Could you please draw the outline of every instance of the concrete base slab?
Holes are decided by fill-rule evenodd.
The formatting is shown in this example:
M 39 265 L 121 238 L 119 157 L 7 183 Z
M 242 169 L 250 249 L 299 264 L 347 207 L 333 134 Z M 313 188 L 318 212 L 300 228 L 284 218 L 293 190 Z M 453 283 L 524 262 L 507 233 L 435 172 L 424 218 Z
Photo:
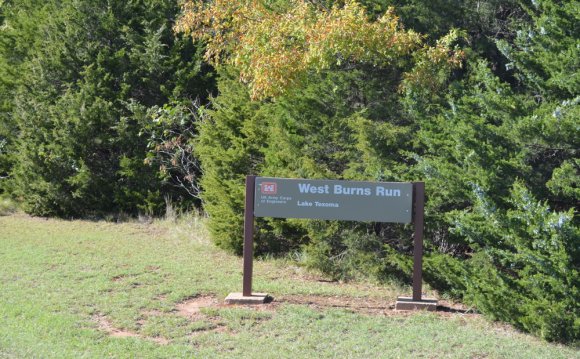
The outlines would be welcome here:
M 271 302 L 274 299 L 265 293 L 254 293 L 250 296 L 245 296 L 241 293 L 230 293 L 225 299 L 225 304 L 241 304 L 245 305 L 250 304 L 262 304 Z
M 418 301 L 413 300 L 412 297 L 398 297 L 396 302 L 395 309 L 398 310 L 419 310 L 436 311 L 438 301 L 433 298 L 423 298 L 422 300 Z

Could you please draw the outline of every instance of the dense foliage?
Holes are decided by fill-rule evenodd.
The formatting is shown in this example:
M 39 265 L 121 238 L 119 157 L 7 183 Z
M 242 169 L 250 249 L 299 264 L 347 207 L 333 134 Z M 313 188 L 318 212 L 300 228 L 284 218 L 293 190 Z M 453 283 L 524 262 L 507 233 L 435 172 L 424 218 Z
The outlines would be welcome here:
M 192 2 L 185 5 L 178 29 L 210 43 L 206 57 L 220 68 L 219 95 L 213 100 L 211 109 L 203 114 L 197 146 L 203 169 L 203 198 L 217 245 L 240 253 L 244 176 L 250 173 L 269 176 L 399 181 L 425 180 L 428 188 L 426 278 L 433 286 L 463 299 L 494 319 L 507 321 L 550 340 L 575 341 L 580 336 L 578 224 L 574 216 L 578 198 L 578 97 L 577 88 L 578 35 L 575 27 L 577 2 L 561 7 L 547 1 L 528 7 L 502 2 L 483 2 L 480 19 L 447 20 L 446 29 L 454 25 L 466 26 L 467 42 L 461 43 L 462 33 L 453 29 L 447 36 L 438 28 L 425 40 L 401 26 L 392 9 L 385 13 L 371 6 L 366 10 L 381 12 L 376 18 L 366 17 L 357 3 L 315 5 L 301 1 L 236 3 L 218 1 L 208 4 Z M 410 271 L 411 228 L 387 224 L 297 220 L 259 219 L 257 245 L 260 252 L 300 251 L 304 262 L 341 279 L 363 274 L 386 280 Z M 403 37 L 412 35 L 416 42 L 403 53 L 390 52 L 372 26 L 387 23 Z M 443 18 L 431 7 L 410 2 L 402 7 L 431 11 L 436 20 Z M 452 12 L 468 14 L 469 2 L 463 2 Z M 407 24 L 426 30 L 424 19 L 416 18 Z M 464 70 L 459 70 L 462 56 L 466 53 Z M 262 19 L 256 24 L 241 18 Z M 387 39 L 393 33 L 380 31 Z M 311 60 L 320 54 L 323 61 Z
M 2 173 L 10 172 L 9 187 L 16 197 L 22 200 L 27 211 L 39 215 L 79 216 L 93 213 L 136 212 L 159 213 L 164 207 L 164 196 L 186 198 L 186 192 L 174 189 L 157 168 L 144 163 L 149 138 L 141 133 L 145 125 L 151 121 L 147 108 L 166 103 L 171 99 L 192 100 L 199 96 L 206 98 L 212 87 L 211 77 L 206 77 L 196 45 L 181 37 L 175 37 L 171 30 L 179 6 L 171 2 L 153 0 L 142 2 L 108 1 L 47 1 L 22 0 L 6 2 L 2 6 L 3 19 L 0 67 L 3 71 L 2 144 Z
M 580 340 L 580 232 L 578 228 L 579 135 L 579 2 L 575 0 L 485 1 L 366 0 L 362 1 L 306 0 L 181 1 L 169 1 L 7 0 L 0 2 L 0 188 L 20 200 L 28 212 L 39 215 L 77 216 L 118 211 L 160 213 L 165 198 L 184 207 L 201 203 L 210 220 L 213 239 L 222 248 L 241 254 L 244 177 L 248 175 L 388 181 L 425 181 L 427 191 L 425 280 L 434 287 L 464 301 L 494 319 L 505 321 L 550 340 L 572 342 Z M 380 280 L 409 280 L 412 227 L 392 224 L 262 218 L 258 220 L 257 251 L 263 254 L 295 254 L 301 261 L 338 279 L 366 276 Z

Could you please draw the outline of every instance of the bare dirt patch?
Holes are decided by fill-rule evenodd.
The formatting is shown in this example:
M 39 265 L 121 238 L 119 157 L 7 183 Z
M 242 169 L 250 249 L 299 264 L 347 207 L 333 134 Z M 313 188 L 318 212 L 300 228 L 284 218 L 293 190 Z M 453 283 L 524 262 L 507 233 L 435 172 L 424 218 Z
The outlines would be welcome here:
M 190 334 L 190 337 L 194 337 L 204 333 L 212 332 L 217 333 L 221 333 L 228 332 L 228 328 L 218 318 L 209 316 L 202 313 L 202 308 L 221 308 L 227 305 L 220 301 L 215 296 L 205 295 L 188 299 L 176 305 L 175 312 L 179 315 L 193 321 L 206 321 L 212 324 L 206 328 L 197 330 Z
M 179 315 L 189 318 L 193 318 L 201 316 L 201 309 L 209 307 L 219 307 L 221 303 L 215 297 L 211 296 L 201 296 L 189 299 L 176 305 L 176 310 Z
M 306 305 L 315 309 L 324 309 L 333 308 L 344 309 L 358 313 L 375 314 L 379 314 L 391 310 L 391 307 L 394 308 L 394 303 L 391 303 L 387 300 L 382 300 L 373 298 L 336 296 L 299 295 L 286 295 L 286 296 L 275 298 L 275 302 L 284 303 Z
M 109 320 L 105 316 L 99 315 L 94 315 L 93 319 L 98 325 L 99 330 L 107 332 L 110 336 L 115 337 L 140 337 L 139 334 L 119 329 L 113 326 Z
M 165 294 L 160 294 L 156 296 L 155 299 L 159 301 L 163 301 L 167 300 L 167 295 Z
M 305 305 L 317 310 L 336 309 L 343 309 L 356 313 L 367 315 L 398 316 L 408 316 L 417 312 L 395 310 L 395 301 L 386 297 L 384 299 L 372 297 L 331 296 L 309 295 L 290 295 L 278 296 L 271 302 L 265 304 L 255 305 L 229 305 L 219 301 L 215 296 L 207 295 L 189 299 L 176 305 L 176 312 L 180 315 L 193 320 L 204 319 L 213 320 L 201 313 L 201 308 L 221 308 L 233 306 L 256 311 L 276 312 L 279 306 L 286 304 L 290 304 Z M 445 317 L 453 316 L 458 314 L 462 315 L 479 316 L 464 305 L 443 300 L 439 300 L 437 310 L 435 314 Z
M 94 315 L 92 318 L 93 321 L 97 323 L 99 330 L 106 332 L 109 336 L 114 337 L 124 338 L 133 337 L 149 340 L 161 345 L 166 345 L 170 343 L 170 340 L 160 337 L 149 337 L 143 336 L 137 333 L 126 330 L 124 330 L 114 327 L 110 321 L 106 317 L 102 315 Z
M 191 298 L 176 305 L 176 312 L 180 315 L 192 319 L 199 319 L 203 318 L 211 320 L 215 322 L 215 318 L 208 317 L 207 315 L 203 314 L 201 310 L 204 308 L 217 308 L 215 309 L 233 307 L 255 310 L 253 311 L 267 311 L 274 312 L 276 308 L 280 303 L 275 303 L 269 302 L 265 304 L 255 305 L 238 305 L 226 304 L 215 297 L 210 295 Z
M 134 275 L 126 274 L 121 274 L 119 275 L 113 276 L 111 279 L 112 282 L 119 282 L 127 279 L 133 276 Z
M 274 301 L 270 304 L 274 310 L 280 304 L 284 303 L 306 305 L 317 310 L 322 310 L 331 308 L 340 309 L 344 309 L 356 313 L 368 315 L 401 316 L 407 316 L 417 312 L 395 310 L 395 302 L 386 298 L 382 299 L 363 297 L 331 296 L 303 295 L 286 295 L 274 299 Z M 461 304 L 452 303 L 443 300 L 439 300 L 436 314 L 442 316 L 450 316 L 456 314 L 473 315 L 477 315 Z

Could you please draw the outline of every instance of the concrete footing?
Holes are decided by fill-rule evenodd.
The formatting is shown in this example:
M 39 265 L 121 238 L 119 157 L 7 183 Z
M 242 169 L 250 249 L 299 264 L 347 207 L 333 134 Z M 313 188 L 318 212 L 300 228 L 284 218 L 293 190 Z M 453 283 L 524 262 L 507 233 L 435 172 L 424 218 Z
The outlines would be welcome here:
M 398 310 L 417 310 L 436 311 L 438 301 L 433 298 L 424 298 L 420 301 L 416 301 L 411 297 L 398 297 L 396 302 L 395 309 Z
M 250 296 L 245 296 L 241 293 L 230 293 L 225 299 L 225 304 L 242 304 L 244 305 L 261 304 L 268 303 L 274 299 L 265 293 L 254 293 Z

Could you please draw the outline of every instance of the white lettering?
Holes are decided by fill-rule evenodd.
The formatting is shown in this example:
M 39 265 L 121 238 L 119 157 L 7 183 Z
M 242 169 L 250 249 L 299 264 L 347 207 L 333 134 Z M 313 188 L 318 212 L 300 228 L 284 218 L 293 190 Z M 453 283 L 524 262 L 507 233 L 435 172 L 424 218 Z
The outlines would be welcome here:
M 339 206 L 339 204 L 337 203 L 332 203 L 318 202 L 314 202 L 316 207 L 329 207 L 338 208 Z
M 350 195 L 365 196 L 370 196 L 371 194 L 371 190 L 370 188 L 358 187 L 344 187 L 341 185 L 334 185 L 334 194 Z
M 328 185 L 320 186 L 312 186 L 311 184 L 307 183 L 298 183 L 300 193 L 324 194 L 329 194 L 329 187 Z
M 375 192 L 376 196 L 395 197 L 401 197 L 401 191 L 398 189 L 388 189 L 381 186 L 377 186 Z

